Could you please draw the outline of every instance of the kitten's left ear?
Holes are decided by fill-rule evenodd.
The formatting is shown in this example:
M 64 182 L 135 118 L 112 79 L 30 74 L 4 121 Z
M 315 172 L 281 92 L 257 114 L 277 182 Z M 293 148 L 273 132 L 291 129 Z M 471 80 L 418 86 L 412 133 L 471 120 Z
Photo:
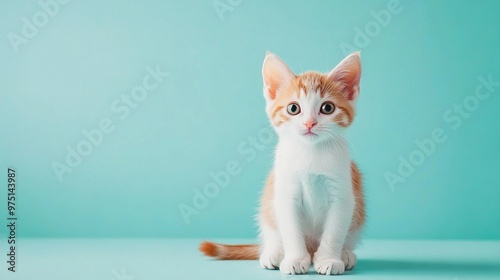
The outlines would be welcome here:
M 357 98 L 359 94 L 359 86 L 361 75 L 361 63 L 360 52 L 354 52 L 341 61 L 336 67 L 327 74 L 327 77 L 332 80 L 337 82 L 341 82 L 344 87 L 343 94 L 348 100 L 354 102 Z
M 263 64 L 262 69 L 262 73 L 264 84 L 264 96 L 267 102 L 273 101 L 278 95 L 281 88 L 286 84 L 290 82 L 295 75 L 283 61 L 276 55 L 267 51 Z

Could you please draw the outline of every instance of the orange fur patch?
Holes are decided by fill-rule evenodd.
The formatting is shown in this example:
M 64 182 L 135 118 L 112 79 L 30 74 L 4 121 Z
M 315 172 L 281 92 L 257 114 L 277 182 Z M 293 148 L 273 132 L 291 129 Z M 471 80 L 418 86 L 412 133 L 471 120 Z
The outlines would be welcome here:
M 227 245 L 205 241 L 200 245 L 199 250 L 206 255 L 212 257 L 222 260 L 255 260 L 259 258 L 259 246 L 254 244 L 246 245 Z
M 278 126 L 291 119 L 286 112 L 286 108 L 291 101 L 296 100 L 301 92 L 307 95 L 311 92 L 318 92 L 323 97 L 327 97 L 329 101 L 333 102 L 337 108 L 341 109 L 339 114 L 335 118 L 331 119 L 340 126 L 345 127 L 349 126 L 352 123 L 354 114 L 354 109 L 342 93 L 345 87 L 342 83 L 333 81 L 323 74 L 315 72 L 306 72 L 293 78 L 288 85 L 284 85 L 279 91 L 281 92 L 275 98 L 271 106 L 270 113 L 271 122 L 276 126 Z
M 267 225 L 274 229 L 278 228 L 277 227 L 276 219 L 275 217 L 273 204 L 274 196 L 274 173 L 275 172 L 271 171 L 267 179 L 263 193 L 261 199 L 261 205 L 260 214 Z
M 217 247 L 214 243 L 206 241 L 204 241 L 204 242 L 200 244 L 199 249 L 202 252 L 207 256 L 213 257 L 217 257 Z
M 278 106 L 274 108 L 271 114 L 271 119 L 274 119 L 279 112 L 285 107 L 283 106 Z
M 355 208 L 353 218 L 350 229 L 352 231 L 361 229 L 365 222 L 366 217 L 365 208 L 365 201 L 363 191 L 362 180 L 361 175 L 355 162 L 351 162 L 351 166 L 352 186 L 354 194 L 355 200 Z

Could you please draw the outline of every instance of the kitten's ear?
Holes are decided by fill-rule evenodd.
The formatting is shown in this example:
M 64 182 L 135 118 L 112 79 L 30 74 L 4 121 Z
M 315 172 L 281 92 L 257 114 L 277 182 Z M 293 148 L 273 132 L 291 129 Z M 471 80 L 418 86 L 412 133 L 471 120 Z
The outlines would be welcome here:
M 295 75 L 281 59 L 276 55 L 267 51 L 263 64 L 262 71 L 263 80 L 264 84 L 264 96 L 267 102 L 273 100 L 277 97 L 278 90 L 285 84 L 289 82 Z
M 359 52 L 354 52 L 341 61 L 336 67 L 327 74 L 327 77 L 332 80 L 337 82 L 341 82 L 344 87 L 343 93 L 346 98 L 350 101 L 356 101 L 359 94 L 359 86 L 361 75 L 361 60 Z

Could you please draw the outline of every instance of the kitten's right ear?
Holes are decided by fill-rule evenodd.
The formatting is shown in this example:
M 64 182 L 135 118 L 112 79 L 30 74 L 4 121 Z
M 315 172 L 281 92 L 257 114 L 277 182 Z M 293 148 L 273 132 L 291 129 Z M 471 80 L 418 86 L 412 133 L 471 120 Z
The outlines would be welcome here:
M 291 81 L 291 80 L 295 75 L 281 59 L 276 55 L 267 51 L 263 64 L 262 71 L 263 80 L 264 84 L 264 96 L 266 99 L 266 101 L 271 101 L 275 99 L 280 88 L 284 85 Z

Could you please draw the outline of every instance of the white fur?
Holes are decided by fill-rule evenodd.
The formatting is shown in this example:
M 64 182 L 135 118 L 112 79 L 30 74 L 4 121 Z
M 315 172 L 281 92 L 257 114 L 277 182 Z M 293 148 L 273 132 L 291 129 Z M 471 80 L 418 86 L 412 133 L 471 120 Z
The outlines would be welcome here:
M 300 93 L 297 100 L 302 112 L 276 128 L 279 138 L 275 156 L 274 169 L 274 212 L 278 229 L 273 229 L 261 218 L 259 222 L 261 228 L 262 248 L 260 263 L 263 268 L 274 269 L 279 267 L 283 274 L 302 274 L 308 272 L 312 261 L 317 272 L 321 274 L 342 274 L 345 269 L 350 269 L 356 264 L 356 257 L 352 251 L 358 238 L 357 231 L 348 236 L 355 206 L 351 174 L 351 160 L 346 139 L 341 136 L 345 134 L 345 129 L 331 122 L 331 118 L 340 112 L 338 107 L 332 116 L 319 114 L 321 104 L 327 99 L 312 91 L 312 84 L 311 91 Z M 267 62 L 272 61 L 273 65 L 264 64 L 264 68 L 278 68 L 277 73 L 291 73 L 281 60 L 265 58 Z M 318 123 L 310 130 L 318 136 L 303 135 L 308 131 L 304 123 L 312 118 Z M 308 252 L 306 243 L 316 244 L 317 249 L 312 260 Z M 271 100 L 266 96 L 268 113 Z M 265 85 L 264 90 L 265 97 L 269 88 Z M 282 80 L 287 81 L 290 77 L 284 76 Z
M 319 243 L 319 247 L 314 256 L 315 269 L 321 274 L 342 274 L 347 265 L 349 270 L 354 266 L 355 260 L 346 265 L 342 260 L 342 251 L 351 222 L 354 209 L 354 199 L 350 169 L 351 160 L 345 138 L 339 138 L 334 141 L 327 139 L 328 135 L 322 135 L 319 131 L 324 125 L 328 129 L 336 129 L 338 133 L 343 133 L 343 129 L 332 124 L 321 123 L 329 120 L 318 118 L 318 125 L 311 130 L 319 136 L 304 136 L 300 124 L 311 115 L 308 108 L 302 108 L 305 112 L 304 116 L 298 116 L 278 130 L 280 138 L 277 147 L 274 167 L 275 177 L 275 188 L 274 203 L 279 232 L 271 229 L 262 221 L 263 252 L 261 258 L 261 265 L 266 268 L 275 268 L 283 257 L 280 268 L 283 273 L 290 274 L 298 274 L 308 272 L 311 261 L 306 246 L 305 240 Z M 302 97 L 300 104 L 307 104 L 306 107 L 320 107 L 321 101 L 318 96 L 312 94 Z M 345 253 L 344 260 L 349 256 L 354 259 L 352 251 L 353 247 L 349 244 L 350 253 Z

